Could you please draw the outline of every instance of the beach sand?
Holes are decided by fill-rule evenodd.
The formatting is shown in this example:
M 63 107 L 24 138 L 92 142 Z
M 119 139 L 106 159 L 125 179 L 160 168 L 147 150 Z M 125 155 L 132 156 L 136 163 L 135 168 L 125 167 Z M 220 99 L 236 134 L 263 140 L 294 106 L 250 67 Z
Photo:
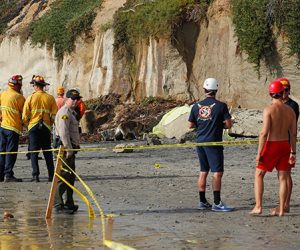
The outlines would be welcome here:
M 81 147 L 101 148 L 101 150 L 78 152 L 76 162 L 77 172 L 94 193 L 105 214 L 114 214 L 112 240 L 137 249 L 300 249 L 300 213 L 299 162 L 293 170 L 294 187 L 291 204 L 291 212 L 283 217 L 269 217 L 269 209 L 279 204 L 277 171 L 265 175 L 264 207 L 262 216 L 252 216 L 248 215 L 254 204 L 253 186 L 257 145 L 225 146 L 225 169 L 222 186 L 222 200 L 227 204 L 236 208 L 234 212 L 226 213 L 196 210 L 199 200 L 197 188 L 199 166 L 194 147 L 178 147 L 150 149 L 136 149 L 131 153 L 116 153 L 111 150 L 103 150 L 103 148 L 113 148 L 117 142 L 102 142 L 98 144 L 85 144 Z M 47 180 L 47 173 L 44 159 L 40 161 L 41 183 L 31 183 L 31 165 L 24 154 L 19 154 L 14 171 L 16 176 L 23 179 L 23 183 L 0 183 L 0 215 L 9 212 L 15 216 L 11 219 L 0 219 L 0 249 L 102 249 L 102 228 L 97 207 L 93 205 L 97 218 L 89 219 L 86 204 L 74 193 L 75 202 L 81 206 L 75 215 L 59 214 L 53 212 L 52 219 L 48 221 L 44 220 L 51 184 Z M 207 201 L 213 202 L 211 179 L 211 173 L 208 178 Z M 82 185 L 76 180 L 75 187 L 88 196 Z M 28 145 L 21 145 L 20 150 L 26 150 Z M 140 140 L 134 144 L 145 145 Z

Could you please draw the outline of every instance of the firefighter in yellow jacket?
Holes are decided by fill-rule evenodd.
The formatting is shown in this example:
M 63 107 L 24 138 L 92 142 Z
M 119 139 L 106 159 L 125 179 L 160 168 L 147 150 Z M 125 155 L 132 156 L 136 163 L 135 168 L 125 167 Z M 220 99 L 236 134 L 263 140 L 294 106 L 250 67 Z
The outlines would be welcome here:
M 46 150 L 51 149 L 51 132 L 57 110 L 58 110 L 54 97 L 44 91 L 44 87 L 50 84 L 45 82 L 44 77 L 40 76 L 33 76 L 31 83 L 35 91 L 32 95 L 27 98 L 25 102 L 22 116 L 23 122 L 28 128 L 29 134 L 29 151 L 41 150 L 39 149 Z M 46 163 L 48 171 L 48 181 L 52 181 L 54 172 L 54 165 L 52 151 L 43 151 L 43 153 Z M 38 153 L 31 153 L 32 175 L 31 181 L 39 182 L 39 176 L 40 174 L 38 162 Z
M 79 123 L 76 117 L 76 113 L 75 109 L 79 100 L 82 98 L 77 90 L 69 90 L 66 94 L 66 100 L 65 104 L 58 112 L 55 119 L 56 130 L 56 134 L 59 138 L 61 143 L 64 147 L 66 151 L 66 153 L 63 158 L 63 160 L 71 169 L 75 171 L 75 151 L 68 151 L 68 149 L 79 149 L 79 141 L 80 137 L 79 132 Z M 78 205 L 74 205 L 73 195 L 73 191 L 65 182 L 59 181 L 56 195 L 54 204 L 56 211 L 60 212 L 61 211 L 67 213 L 72 214 L 78 210 Z M 73 186 L 75 181 L 75 175 L 69 171 L 62 170 L 61 175 L 67 181 Z M 63 194 L 65 193 L 65 190 L 67 194 L 65 203 L 63 200 Z M 68 169 L 65 166 L 64 169 Z
M 8 82 L 9 89 L 1 93 L 0 98 L 1 116 L 2 118 L 0 130 L 0 152 L 17 152 L 19 143 L 19 137 L 22 132 L 22 110 L 24 105 L 25 99 L 20 93 L 22 86 L 22 79 L 23 79 L 21 75 L 15 75 L 10 78 Z M 22 180 L 14 176 L 13 168 L 15 164 L 17 158 L 17 154 L 0 154 L 0 181 L 11 182 L 21 182 Z

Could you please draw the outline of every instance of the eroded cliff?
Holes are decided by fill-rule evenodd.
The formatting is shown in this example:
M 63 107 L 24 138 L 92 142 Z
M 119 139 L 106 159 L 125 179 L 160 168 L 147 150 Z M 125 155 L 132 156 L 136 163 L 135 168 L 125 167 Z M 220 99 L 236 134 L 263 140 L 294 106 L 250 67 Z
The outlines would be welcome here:
M 231 16 L 229 0 L 215 0 L 208 9 L 206 21 L 201 24 L 187 23 L 181 26 L 176 33 L 176 45 L 166 38 L 151 38 L 147 41 L 141 41 L 135 48 L 135 69 L 131 71 L 125 57 L 120 55 L 114 48 L 114 32 L 112 28 L 102 29 L 106 25 L 112 21 L 114 13 L 127 1 L 105 0 L 98 11 L 90 32 L 83 34 L 76 39 L 74 51 L 70 54 L 65 54 L 61 61 L 56 59 L 54 49 L 46 46 L 32 46 L 30 39 L 25 40 L 21 32 L 36 15 L 42 15 L 48 10 L 50 3 L 56 1 L 47 1 L 41 9 L 40 1 L 28 1 L 20 14 L 11 21 L 0 45 L 0 74 L 1 90 L 5 88 L 6 81 L 12 74 L 22 74 L 24 78 L 24 95 L 27 96 L 32 90 L 29 82 L 33 74 L 40 74 L 45 76 L 47 81 L 51 83 L 49 92 L 54 94 L 56 87 L 62 85 L 67 88 L 74 87 L 79 87 L 85 100 L 110 93 L 116 93 L 122 95 L 122 101 L 139 101 L 148 96 L 171 97 L 182 100 L 200 99 L 203 95 L 202 86 L 203 80 L 208 77 L 216 77 L 220 83 L 219 97 L 233 107 L 241 106 L 245 108 L 260 108 L 270 102 L 267 92 L 267 84 L 274 79 L 283 75 L 290 79 L 292 86 L 292 92 L 295 98 L 300 98 L 300 84 L 297 78 L 299 71 L 296 65 L 296 58 L 289 56 L 285 41 L 282 37 L 278 37 L 277 48 L 281 56 L 273 60 L 275 65 L 271 70 L 262 63 L 260 69 L 260 76 L 253 65 L 247 61 L 247 55 L 241 52 L 235 34 Z M 20 23 L 20 15 L 23 15 Z

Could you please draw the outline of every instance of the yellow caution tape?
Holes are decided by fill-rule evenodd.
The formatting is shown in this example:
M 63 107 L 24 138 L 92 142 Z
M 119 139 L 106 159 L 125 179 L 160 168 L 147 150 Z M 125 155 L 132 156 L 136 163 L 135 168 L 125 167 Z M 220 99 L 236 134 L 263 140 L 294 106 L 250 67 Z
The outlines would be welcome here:
M 57 151 L 60 149 L 56 148 L 50 148 L 52 149 L 43 150 L 39 150 L 25 151 L 9 152 L 0 152 L 0 156 L 2 154 L 22 154 L 33 153 L 37 153 L 51 151 Z
M 91 218 L 95 218 L 95 214 L 93 209 L 88 199 L 77 189 L 73 186 L 61 176 L 59 174 L 55 173 L 56 176 L 64 182 L 78 194 L 87 205 L 88 207 L 89 217 Z
M 103 237 L 103 242 L 105 239 L 105 216 L 103 211 L 101 207 L 98 203 L 97 200 L 94 195 L 92 191 L 74 170 L 68 166 L 64 160 L 60 157 L 60 159 L 69 169 L 78 179 L 84 187 L 95 203 L 99 210 L 100 215 L 102 223 Z
M 79 180 L 92 198 L 99 210 L 102 223 L 103 239 L 103 244 L 112 249 L 119 250 L 135 250 L 135 249 L 117 242 L 109 241 L 105 239 L 106 232 L 105 229 L 105 217 L 110 217 L 117 216 L 112 214 L 110 215 L 104 215 L 104 213 L 102 209 L 92 191 L 70 166 L 68 166 L 64 160 L 59 156 L 60 159 Z M 92 218 L 95 218 L 94 212 L 89 202 L 85 196 L 80 193 L 77 189 L 67 182 L 64 178 L 60 176 L 56 173 L 56 175 L 70 187 L 86 202 L 89 208 L 89 213 L 92 212 L 93 217 L 89 216 Z
M 135 248 L 130 247 L 123 244 L 108 240 L 104 240 L 104 245 L 108 247 L 113 250 L 135 250 Z
M 126 214 L 125 214 L 119 213 L 121 214 L 105 214 L 105 216 L 106 218 L 113 217 L 126 216 Z
M 254 139 L 256 140 L 249 140 L 231 141 L 209 142 L 190 143 L 186 144 L 171 144 L 155 145 L 125 146 L 121 148 L 125 150 L 128 149 L 149 149 L 170 148 L 185 147 L 206 146 L 226 146 L 247 145 L 251 145 L 258 144 L 258 139 Z M 87 148 L 73 149 L 68 149 L 68 151 L 111 151 L 115 148 L 101 147 L 85 147 Z M 0 152 L 0 154 L 20 154 L 35 153 L 49 151 L 58 151 L 58 148 L 52 148 L 54 149 L 40 150 L 29 151 L 7 152 Z M 297 138 L 296 142 L 300 144 L 300 138 Z

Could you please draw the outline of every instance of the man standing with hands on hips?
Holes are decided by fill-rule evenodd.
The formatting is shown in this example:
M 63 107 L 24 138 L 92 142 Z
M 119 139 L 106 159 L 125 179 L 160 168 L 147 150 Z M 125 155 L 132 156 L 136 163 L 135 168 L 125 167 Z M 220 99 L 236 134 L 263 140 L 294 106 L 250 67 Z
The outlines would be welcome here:
M 66 94 L 66 100 L 65 104 L 58 112 L 55 119 L 56 130 L 56 134 L 59 138 L 60 142 L 64 147 L 65 153 L 63 157 L 63 161 L 75 172 L 75 156 L 76 152 L 68 149 L 80 149 L 79 142 L 80 138 L 79 133 L 79 123 L 76 117 L 76 113 L 75 109 L 77 105 L 77 103 L 81 98 L 81 97 L 78 91 L 73 89 L 74 90 L 69 90 Z M 65 182 L 59 181 L 58 187 L 55 198 L 54 205 L 57 212 L 63 212 L 67 213 L 72 214 L 78 210 L 78 205 L 74 205 L 73 195 L 73 191 Z M 61 176 L 68 182 L 73 186 L 75 182 L 75 176 L 63 163 L 63 167 L 68 171 L 61 170 Z M 67 191 L 66 201 L 63 200 L 63 194 Z
M 222 141 L 223 129 L 230 129 L 232 126 L 232 121 L 226 104 L 216 99 L 216 95 L 218 88 L 217 80 L 213 78 L 209 78 L 204 81 L 203 87 L 207 98 L 193 105 L 189 118 L 189 128 L 196 128 L 197 132 L 197 142 L 201 143 L 204 142 L 218 142 Z M 233 210 L 233 208 L 226 205 L 221 199 L 221 182 L 224 170 L 224 161 L 223 146 L 198 146 L 196 147 L 200 164 L 200 172 L 198 180 L 198 185 L 200 200 L 198 209 L 203 210 L 210 210 L 218 212 L 228 212 Z M 206 199 L 205 194 L 207 177 L 210 170 L 213 174 L 213 178 L 212 182 L 214 201 L 212 206 Z

